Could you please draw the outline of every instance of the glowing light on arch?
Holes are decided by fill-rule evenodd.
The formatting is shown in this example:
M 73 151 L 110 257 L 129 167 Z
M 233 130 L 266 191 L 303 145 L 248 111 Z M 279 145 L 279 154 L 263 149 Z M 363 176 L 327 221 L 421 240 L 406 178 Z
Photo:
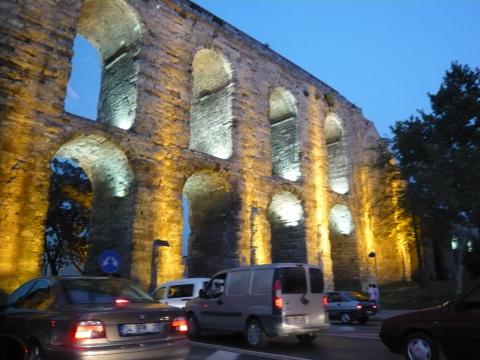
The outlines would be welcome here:
M 348 168 L 342 121 L 337 115 L 332 113 L 327 116 L 325 123 L 325 134 L 328 159 L 328 171 L 329 185 L 331 190 L 339 194 L 345 194 L 349 191 Z
M 271 126 L 272 160 L 272 173 L 283 178 L 294 181 L 298 180 L 301 175 L 300 169 L 299 148 L 298 129 L 297 110 L 295 97 L 288 90 L 278 87 L 271 92 L 269 102 L 269 118 Z
M 330 228 L 336 233 L 343 235 L 350 235 L 354 228 L 351 212 L 349 210 L 347 206 L 343 205 L 337 204 L 332 209 L 330 213 Z
M 95 196 L 111 198 L 112 197 L 123 197 L 128 195 L 133 179 L 133 174 L 126 156 L 115 144 L 102 137 L 94 135 L 83 135 L 73 139 L 62 146 L 55 155 L 55 157 L 66 158 L 70 158 L 79 164 L 90 179 Z
M 208 49 L 201 49 L 195 56 L 192 65 L 193 80 L 192 93 L 192 100 L 190 112 L 190 136 L 189 147 L 194 150 L 208 154 L 218 158 L 225 159 L 230 158 L 233 152 L 232 127 L 232 100 L 233 94 L 232 71 L 230 64 L 223 55 L 216 51 Z

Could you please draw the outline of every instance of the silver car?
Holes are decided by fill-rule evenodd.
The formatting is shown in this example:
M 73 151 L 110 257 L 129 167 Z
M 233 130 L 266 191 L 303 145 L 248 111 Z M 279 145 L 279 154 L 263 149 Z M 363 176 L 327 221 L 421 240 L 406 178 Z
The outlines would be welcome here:
M 152 298 L 127 280 L 107 277 L 50 277 L 32 280 L 21 286 L 9 296 L 6 303 L 0 310 L 0 359 L 25 359 L 31 360 L 50 359 L 100 359 L 104 360 L 151 359 L 185 359 L 189 349 L 189 343 L 186 337 L 187 323 L 183 312 L 179 309 L 156 303 Z

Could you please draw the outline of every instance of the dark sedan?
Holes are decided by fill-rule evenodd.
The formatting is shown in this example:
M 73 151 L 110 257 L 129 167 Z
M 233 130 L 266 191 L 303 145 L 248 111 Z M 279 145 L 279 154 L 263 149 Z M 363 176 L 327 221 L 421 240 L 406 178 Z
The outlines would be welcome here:
M 403 351 L 406 359 L 413 360 L 439 360 L 442 353 L 447 359 L 471 360 L 480 358 L 480 284 L 477 284 L 452 301 L 434 308 L 414 312 L 390 318 L 384 321 L 381 328 L 380 337 L 383 343 L 393 351 L 399 352 Z
M 31 280 L 20 287 L 8 297 L 6 304 L 0 310 L 0 359 L 90 359 L 115 360 L 138 359 L 184 359 L 188 353 L 189 345 L 185 335 L 187 331 L 187 323 L 181 310 L 157 303 L 148 295 L 127 280 L 107 277 L 52 277 Z
M 368 321 L 369 317 L 375 315 L 377 311 L 377 307 L 374 301 L 369 300 L 366 296 L 361 293 L 354 291 L 336 291 L 327 293 L 327 298 L 328 302 L 326 306 L 330 319 L 339 319 L 344 324 L 349 324 L 357 320 L 359 323 L 364 324 Z

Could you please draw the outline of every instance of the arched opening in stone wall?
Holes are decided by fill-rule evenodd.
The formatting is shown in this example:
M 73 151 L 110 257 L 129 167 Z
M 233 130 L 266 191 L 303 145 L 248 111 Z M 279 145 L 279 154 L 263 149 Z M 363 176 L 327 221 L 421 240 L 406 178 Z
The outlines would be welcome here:
M 195 55 L 192 66 L 193 78 L 192 99 L 190 113 L 190 138 L 189 147 L 194 150 L 211 155 L 218 158 L 225 159 L 230 158 L 233 152 L 232 127 L 232 100 L 234 87 L 232 80 L 232 71 L 229 63 L 221 53 L 208 49 L 202 49 Z
M 139 51 L 138 41 L 141 35 L 141 27 L 136 15 L 127 3 L 122 0 L 84 0 L 78 23 L 78 35 L 87 40 L 99 53 L 102 65 L 102 75 L 97 117 L 98 121 L 123 129 L 128 129 L 133 125 L 135 117 L 137 104 L 137 81 L 139 69 L 137 58 Z M 75 91 L 75 86 L 69 82 L 70 94 Z M 76 69 L 72 69 L 72 76 L 76 73 Z
M 360 289 L 360 277 L 358 263 L 357 245 L 354 236 L 352 236 L 354 227 L 351 213 L 346 205 L 337 204 L 330 210 L 329 226 L 331 253 L 333 268 L 334 281 L 336 289 Z
M 296 100 L 290 92 L 283 88 L 275 88 L 270 95 L 269 118 L 271 126 L 272 158 L 272 173 L 283 178 L 294 181 L 298 180 L 301 175 L 300 168 L 298 126 Z
M 335 114 L 329 114 L 326 119 L 325 124 L 325 134 L 328 159 L 328 171 L 329 185 L 331 190 L 339 194 L 345 194 L 349 191 L 348 174 L 347 157 L 344 139 L 342 123 L 341 119 Z
M 102 137 L 94 135 L 81 135 L 62 145 L 52 159 L 52 164 L 62 162 L 74 167 L 81 177 L 87 177 L 91 192 L 86 191 L 86 186 L 82 183 L 68 183 L 62 187 L 64 195 L 73 200 L 69 203 L 78 203 L 88 210 L 81 213 L 81 215 L 88 216 L 87 237 L 83 242 L 75 244 L 84 247 L 85 256 L 81 262 L 82 268 L 78 270 L 87 274 L 101 274 L 98 263 L 98 257 L 104 250 L 115 250 L 121 257 L 120 269 L 118 273 L 123 276 L 130 276 L 132 243 L 133 199 L 132 190 L 133 174 L 126 156 L 115 144 Z M 58 205 L 59 201 L 52 198 L 52 191 L 50 195 L 49 214 L 53 203 Z M 52 176 L 62 176 L 61 171 L 56 170 Z M 57 229 L 58 235 L 71 229 Z M 76 270 L 70 266 L 65 271 L 70 272 Z M 47 220 L 47 224 L 55 223 L 55 219 Z M 66 203 L 60 202 L 60 206 L 73 206 Z M 48 227 L 46 233 L 46 242 L 48 247 Z M 61 215 L 69 212 L 56 211 Z
M 189 219 L 190 233 L 188 237 L 188 256 L 187 260 L 188 276 L 211 276 L 219 270 L 240 265 L 240 261 L 237 249 L 238 215 L 240 207 L 240 202 L 227 178 L 219 173 L 206 170 L 202 170 L 191 175 L 184 185 L 183 193 L 188 199 L 189 211 Z
M 274 195 L 268 210 L 268 214 L 271 230 L 271 258 L 273 263 L 280 262 L 299 262 L 303 263 L 307 262 L 307 253 L 305 239 L 304 214 L 303 207 L 300 199 L 292 193 L 285 191 Z

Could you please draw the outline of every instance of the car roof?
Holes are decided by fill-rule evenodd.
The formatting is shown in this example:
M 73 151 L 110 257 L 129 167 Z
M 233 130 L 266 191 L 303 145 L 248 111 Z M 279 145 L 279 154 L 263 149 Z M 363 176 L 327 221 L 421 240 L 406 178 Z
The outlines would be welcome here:
M 306 266 L 316 268 L 321 268 L 317 265 L 308 264 L 302 263 L 275 263 L 271 264 L 257 265 L 252 265 L 237 267 L 227 269 L 216 272 L 218 273 L 241 270 L 254 269 L 274 269 L 286 267 L 293 267 Z
M 211 278 L 203 277 L 199 277 L 195 278 L 189 278 L 174 280 L 163 283 L 156 288 L 159 288 L 165 286 L 175 285 L 188 284 L 203 282 L 209 281 L 210 279 Z

